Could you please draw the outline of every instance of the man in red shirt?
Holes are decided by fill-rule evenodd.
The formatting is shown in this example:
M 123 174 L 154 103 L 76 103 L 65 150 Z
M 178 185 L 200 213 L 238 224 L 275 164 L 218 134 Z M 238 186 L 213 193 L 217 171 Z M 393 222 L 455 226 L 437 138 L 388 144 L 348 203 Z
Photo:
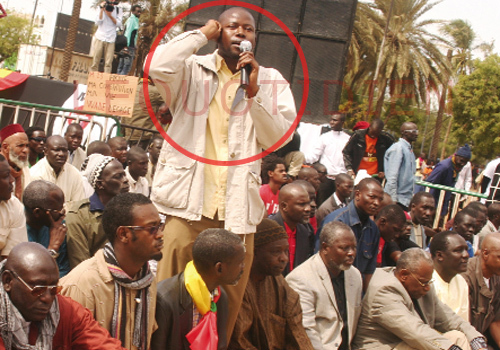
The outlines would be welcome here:
M 272 154 L 264 159 L 262 166 L 262 177 L 265 184 L 260 187 L 260 195 L 265 204 L 268 216 L 269 215 L 277 213 L 279 209 L 279 193 L 281 186 L 285 184 L 288 179 L 284 161 L 283 159 Z
M 300 184 L 292 183 L 282 187 L 279 196 L 279 212 L 268 217 L 277 222 L 286 229 L 289 239 L 289 261 L 283 273 L 285 276 L 296 267 L 309 258 L 313 254 L 314 234 L 312 227 L 309 222 L 311 208 L 309 194 Z
M 387 133 L 383 133 L 384 123 L 379 119 L 374 119 L 368 129 L 358 130 L 353 134 L 344 148 L 343 151 L 344 162 L 349 175 L 353 176 L 361 169 L 365 169 L 369 175 L 377 175 L 381 181 L 384 177 L 384 158 L 386 150 L 394 143 L 394 139 Z

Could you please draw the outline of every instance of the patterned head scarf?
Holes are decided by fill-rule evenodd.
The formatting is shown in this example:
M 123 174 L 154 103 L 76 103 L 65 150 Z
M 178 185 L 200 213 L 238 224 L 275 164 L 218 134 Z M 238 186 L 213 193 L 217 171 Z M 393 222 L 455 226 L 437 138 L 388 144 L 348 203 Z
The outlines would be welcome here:
M 101 175 L 105 167 L 112 161 L 116 159 L 116 158 L 109 156 L 105 156 L 101 154 L 92 154 L 86 159 L 82 166 L 81 170 L 84 177 L 86 177 L 91 186 L 95 189 L 97 184 L 97 181 Z

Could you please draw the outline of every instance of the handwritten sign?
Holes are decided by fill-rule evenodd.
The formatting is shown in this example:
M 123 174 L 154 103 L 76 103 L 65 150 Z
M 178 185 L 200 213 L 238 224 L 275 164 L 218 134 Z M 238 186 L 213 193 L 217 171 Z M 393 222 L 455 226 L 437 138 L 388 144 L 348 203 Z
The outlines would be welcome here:
M 131 117 L 133 110 L 138 78 L 136 77 L 97 72 L 89 72 L 87 87 L 87 92 L 85 97 L 84 110 L 109 114 L 122 117 Z

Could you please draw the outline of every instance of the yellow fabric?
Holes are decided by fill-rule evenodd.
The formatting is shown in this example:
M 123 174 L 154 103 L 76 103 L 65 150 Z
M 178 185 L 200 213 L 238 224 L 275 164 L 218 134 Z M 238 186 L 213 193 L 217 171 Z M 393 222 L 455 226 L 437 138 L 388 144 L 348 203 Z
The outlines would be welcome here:
M 192 260 L 186 266 L 184 273 L 184 279 L 186 288 L 193 300 L 193 302 L 196 307 L 201 314 L 204 315 L 210 310 L 211 304 L 211 296 L 209 291 L 205 283 L 202 278 L 197 271 Z
M 217 59 L 216 65 L 219 84 L 215 95 L 209 106 L 209 111 L 207 120 L 206 137 L 205 158 L 225 161 L 229 160 L 228 151 L 228 134 L 230 111 L 238 87 L 240 82 L 240 71 L 233 75 L 220 55 L 216 55 Z M 227 167 L 214 165 L 205 164 L 204 172 L 205 184 L 204 189 L 203 216 L 213 219 L 217 213 L 219 220 L 225 220 L 225 205 L 227 182 Z
M 0 78 L 4 78 L 10 74 L 14 72 L 11 71 L 6 69 L 0 69 Z

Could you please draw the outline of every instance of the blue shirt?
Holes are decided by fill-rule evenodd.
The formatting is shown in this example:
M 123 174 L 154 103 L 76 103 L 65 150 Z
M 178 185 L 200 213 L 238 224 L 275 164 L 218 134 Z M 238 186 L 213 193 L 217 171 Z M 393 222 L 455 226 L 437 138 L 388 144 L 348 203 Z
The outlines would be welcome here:
M 426 181 L 431 183 L 445 185 L 445 186 L 454 187 L 456 182 L 456 177 L 454 177 L 454 165 L 452 161 L 451 157 L 450 157 L 443 160 L 437 164 L 428 177 Z M 441 214 L 443 216 L 447 214 L 448 208 L 448 204 L 452 193 L 446 190 Z M 431 189 L 430 192 L 433 196 L 435 200 L 436 206 L 438 203 L 441 190 L 435 189 Z
M 364 226 L 360 220 L 353 200 L 348 205 L 348 206 L 338 209 L 326 216 L 318 233 L 318 236 L 325 224 L 334 221 L 340 221 L 351 227 L 355 235 L 357 242 L 357 252 L 354 262 L 354 266 L 363 274 L 373 274 L 376 268 L 378 250 L 380 235 L 379 230 L 374 221 L 369 218 L 368 219 Z
M 466 245 L 467 243 L 468 251 L 467 249 L 470 258 L 473 258 L 474 256 L 474 251 L 472 243 L 466 240 Z
M 395 143 L 386 151 L 384 159 L 384 164 L 386 183 L 384 191 L 390 195 L 394 202 L 398 202 L 407 207 L 408 207 L 413 196 L 413 192 L 415 180 L 416 165 L 414 153 L 409 142 L 402 138 L 400 138 L 398 142 Z
M 35 242 L 40 244 L 47 248 L 48 248 L 50 241 L 50 231 L 49 227 L 43 226 L 39 231 L 27 225 L 28 240 L 31 242 Z M 67 248 L 66 237 L 58 250 L 59 255 L 56 259 L 59 269 L 59 274 L 61 278 L 67 274 L 70 270 L 69 261 L 67 252 Z

